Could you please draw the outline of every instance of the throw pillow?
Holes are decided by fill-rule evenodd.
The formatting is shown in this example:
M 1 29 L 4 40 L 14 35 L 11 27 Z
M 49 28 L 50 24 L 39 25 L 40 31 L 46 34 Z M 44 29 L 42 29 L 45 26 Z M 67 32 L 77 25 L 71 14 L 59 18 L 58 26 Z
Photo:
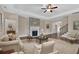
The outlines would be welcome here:
M 3 41 L 8 41 L 9 39 L 10 38 L 6 35 L 2 36 L 0 40 Z

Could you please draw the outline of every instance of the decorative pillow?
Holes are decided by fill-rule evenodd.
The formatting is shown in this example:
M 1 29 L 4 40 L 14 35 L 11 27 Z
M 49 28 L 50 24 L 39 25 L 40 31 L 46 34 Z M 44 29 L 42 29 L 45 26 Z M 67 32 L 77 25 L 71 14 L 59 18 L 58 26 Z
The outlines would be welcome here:
M 0 40 L 3 41 L 9 41 L 9 37 L 6 35 L 5 35 L 1 37 Z
M 15 40 L 16 39 L 16 35 L 11 33 L 9 34 L 8 35 L 9 39 L 11 40 Z
M 41 52 L 39 53 L 43 54 L 47 54 L 53 52 L 54 46 L 54 41 L 48 41 L 50 42 L 46 42 L 42 44 Z
M 75 34 L 67 34 L 71 37 L 74 38 L 75 36 Z

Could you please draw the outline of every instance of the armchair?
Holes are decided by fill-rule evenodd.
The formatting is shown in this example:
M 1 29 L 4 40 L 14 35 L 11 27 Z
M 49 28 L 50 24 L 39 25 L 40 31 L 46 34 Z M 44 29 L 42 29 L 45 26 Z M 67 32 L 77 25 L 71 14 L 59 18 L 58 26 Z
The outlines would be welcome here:
M 54 54 L 58 53 L 58 51 L 54 51 L 54 47 L 55 43 L 54 41 L 48 41 L 50 42 L 46 42 L 41 45 L 41 49 L 40 54 L 52 54 L 50 53 Z

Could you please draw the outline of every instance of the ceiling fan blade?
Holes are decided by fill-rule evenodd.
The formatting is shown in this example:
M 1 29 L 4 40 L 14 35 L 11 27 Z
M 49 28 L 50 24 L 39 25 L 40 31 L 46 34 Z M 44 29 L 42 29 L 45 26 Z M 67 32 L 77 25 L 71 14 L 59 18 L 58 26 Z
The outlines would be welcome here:
M 49 11 L 52 12 L 52 10 Z
M 43 9 L 47 9 L 45 8 L 40 8 Z
M 55 9 L 59 7 L 54 7 L 50 9 Z
M 47 10 L 44 11 L 44 12 L 45 13 Z

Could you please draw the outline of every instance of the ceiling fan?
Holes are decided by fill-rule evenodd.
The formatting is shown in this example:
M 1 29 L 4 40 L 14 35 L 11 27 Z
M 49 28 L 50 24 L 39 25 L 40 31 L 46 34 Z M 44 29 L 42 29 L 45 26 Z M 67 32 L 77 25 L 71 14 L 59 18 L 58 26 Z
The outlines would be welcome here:
M 53 12 L 53 9 L 59 8 L 56 6 L 55 7 L 51 4 L 47 4 L 49 5 L 44 5 L 42 6 L 44 7 L 40 8 L 44 10 L 44 13 L 48 11 L 51 12 Z

